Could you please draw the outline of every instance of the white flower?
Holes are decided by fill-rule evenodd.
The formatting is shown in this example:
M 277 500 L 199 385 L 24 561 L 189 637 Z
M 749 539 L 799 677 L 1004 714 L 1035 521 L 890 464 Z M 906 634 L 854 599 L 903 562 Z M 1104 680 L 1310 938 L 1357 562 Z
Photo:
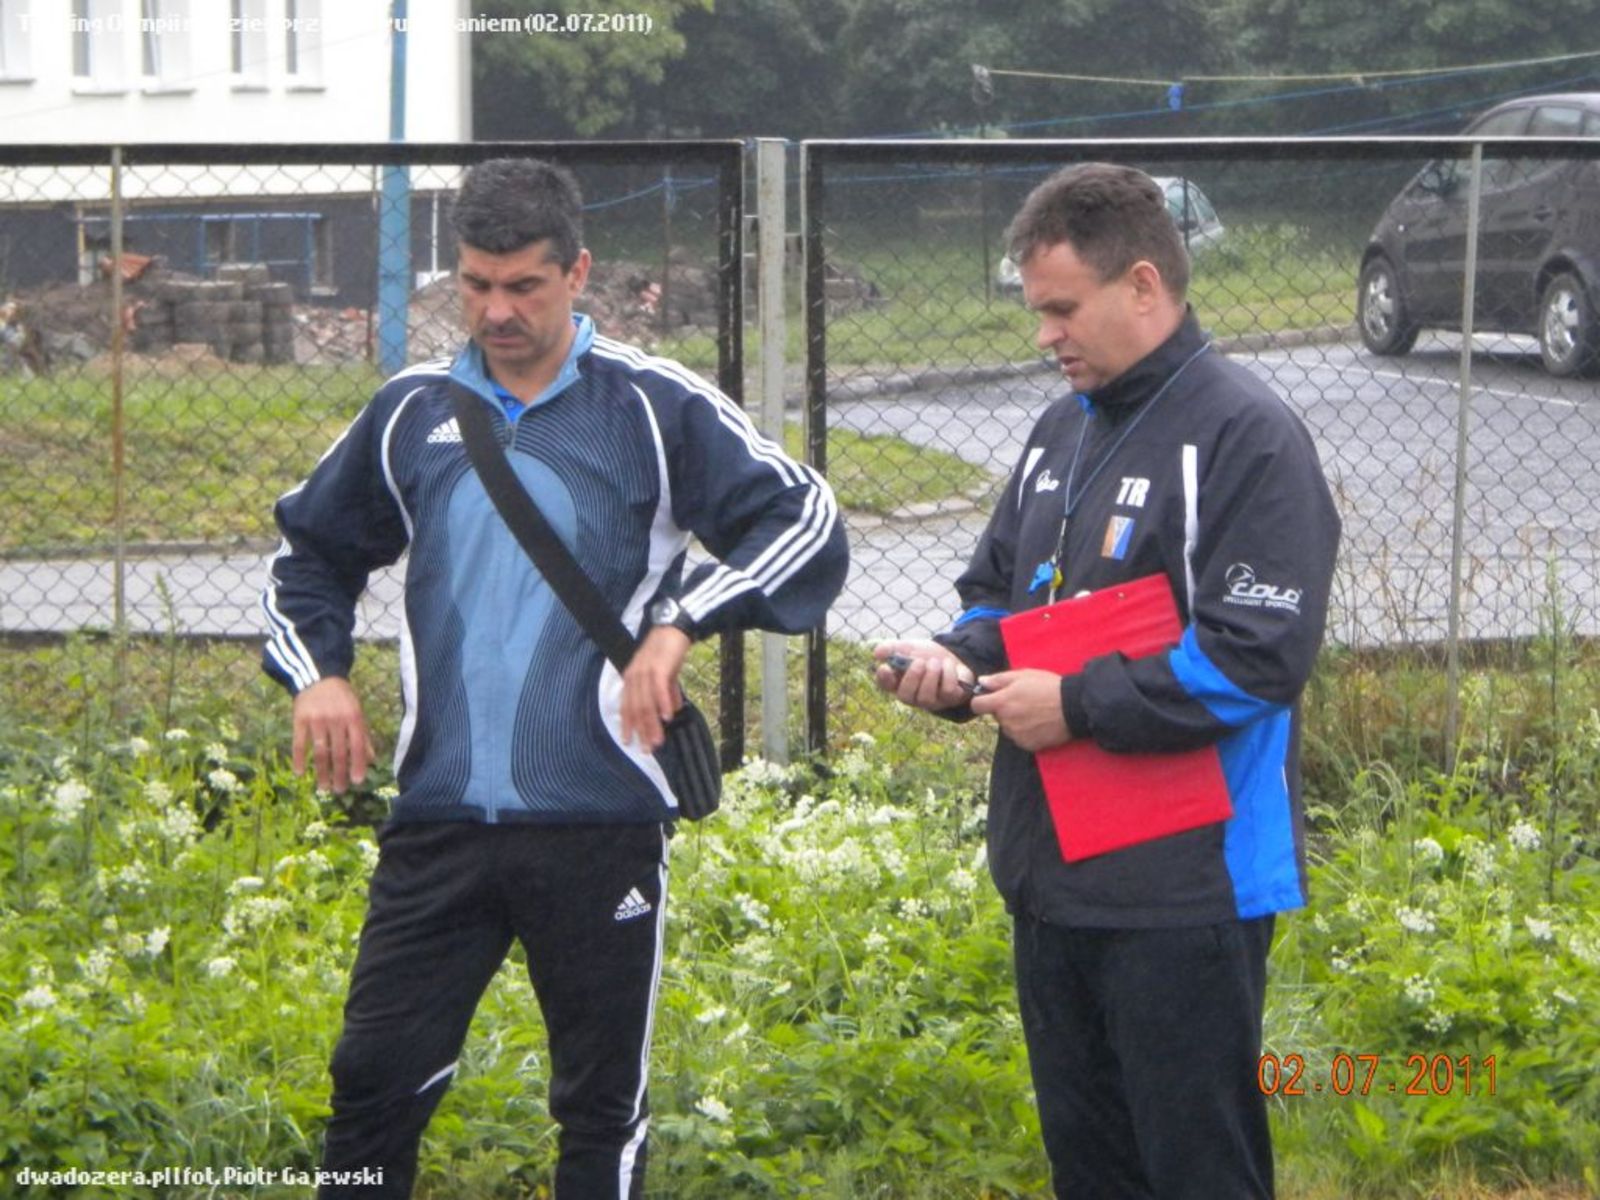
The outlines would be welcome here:
M 977 881 L 973 874 L 961 868 L 956 868 L 948 878 L 948 885 L 955 892 L 961 894 L 970 894 L 976 889 Z
M 727 1015 L 727 1009 L 721 1005 L 701 1011 L 695 1018 L 699 1024 L 711 1024 L 721 1019 Z
M 217 721 L 216 732 L 223 741 L 230 742 L 238 741 L 239 734 L 235 725 L 226 718 Z
M 751 758 L 744 763 L 740 773 L 744 782 L 757 787 L 778 787 L 787 783 L 790 769 L 762 758 Z
M 91 797 L 92 793 L 84 783 L 75 779 L 68 779 L 54 787 L 49 802 L 57 824 L 69 824 L 80 816 L 85 802 Z
M 327 824 L 319 820 L 309 823 L 302 832 L 307 841 L 319 842 L 330 832 Z
M 1404 990 L 1408 998 L 1414 1003 L 1420 1006 L 1430 1005 L 1436 997 L 1436 989 L 1433 983 L 1424 976 L 1413 974 L 1407 978 L 1404 984 Z
M 1348 973 L 1352 968 L 1352 960 L 1343 956 L 1339 947 L 1335 946 L 1330 949 L 1330 967 L 1337 973 Z
M 171 804 L 173 796 L 171 788 L 164 780 L 151 780 L 144 785 L 143 792 L 146 801 L 157 808 L 164 808 Z
M 904 899 L 899 902 L 900 914 L 905 920 L 914 920 L 926 918 L 930 914 L 930 910 L 927 904 L 919 898 L 914 897 Z
M 222 926 L 231 937 L 264 927 L 289 910 L 290 906 L 286 899 L 276 896 L 250 896 L 241 900 L 223 916 Z
M 697 1111 L 712 1121 L 720 1123 L 727 1123 L 731 1118 L 731 1111 L 718 1097 L 708 1095 L 701 1098 L 695 1105 Z
M 147 935 L 144 952 L 146 956 L 153 959 L 157 957 L 163 952 L 169 941 L 170 927 L 160 927 L 153 930 Z
M 200 824 L 192 810 L 184 804 L 175 804 L 164 812 L 154 825 L 158 834 L 166 840 L 181 843 L 186 842 L 200 833 Z
M 1478 887 L 1486 887 L 1493 880 L 1497 866 L 1495 849 L 1473 837 L 1469 837 L 1462 840 L 1461 847 L 1465 864 L 1465 873 L 1469 882 Z
M 1417 858 L 1425 864 L 1434 865 L 1443 861 L 1445 853 L 1440 843 L 1432 837 L 1423 837 L 1415 840 L 1413 844 L 1413 852 Z
M 370 871 L 376 867 L 379 856 L 379 848 L 374 841 L 363 839 L 356 843 L 357 850 L 362 860 L 364 868 Z
M 792 981 L 785 979 L 770 987 L 769 996 L 776 997 L 787 994 L 792 988 Z
M 379 787 L 374 792 L 377 797 L 386 801 L 395 801 L 399 796 L 399 790 L 397 786 L 390 784 Z
M 1419 934 L 1427 934 L 1435 932 L 1436 926 L 1433 916 L 1425 911 L 1404 906 L 1400 906 L 1395 911 L 1396 919 L 1402 927 L 1411 932 Z
M 187 730 L 177 727 L 164 731 L 163 739 L 170 743 L 180 743 L 186 741 L 190 738 L 190 734 Z
M 889 947 L 889 939 L 876 929 L 872 929 L 863 940 L 863 947 L 870 954 L 880 954 Z
M 877 744 L 877 740 L 870 732 L 862 731 L 857 731 L 851 735 L 850 740 L 854 745 L 866 748 L 871 748 Z
M 55 1007 L 58 1001 L 53 989 L 47 985 L 39 985 L 30 989 L 19 997 L 18 1001 L 19 1007 L 27 1009 L 43 1010 Z
M 734 1045 L 742 1041 L 750 1032 L 751 1028 L 748 1022 L 743 1022 L 723 1039 L 724 1045 Z
M 225 794 L 231 795 L 240 789 L 240 782 L 235 774 L 224 768 L 217 768 L 208 773 L 207 779 L 212 788 Z
M 136 894 L 142 894 L 147 888 L 149 881 L 144 864 L 140 861 L 135 861 L 122 866 L 111 879 L 113 883 Z
M 149 754 L 152 749 L 151 743 L 142 737 L 135 736 L 129 738 L 125 748 L 130 755 L 143 756 Z
M 1542 839 L 1539 829 L 1526 819 L 1519 819 L 1508 831 L 1508 839 L 1514 848 L 1520 851 L 1529 852 L 1537 851 L 1541 847 Z
M 1453 1016 L 1448 1012 L 1441 1010 L 1434 1010 L 1424 1021 L 1424 1027 L 1437 1034 L 1444 1034 L 1450 1029 L 1453 1023 Z
M 103 985 L 107 982 L 115 956 L 109 947 L 100 946 L 91 951 L 88 956 L 79 958 L 78 963 L 84 978 L 95 985 Z
M 235 969 L 236 963 L 232 957 L 226 956 L 219 956 L 209 961 L 206 965 L 205 969 L 208 976 L 215 979 L 225 978 Z
M 769 910 L 767 906 L 758 900 L 744 893 L 740 893 L 735 898 L 736 903 L 744 916 L 750 923 L 761 929 L 767 929 L 771 927 L 768 918 Z
M 1568 948 L 1579 961 L 1591 967 L 1600 967 L 1600 937 L 1580 931 L 1575 931 L 1569 937 Z
M 262 878 L 254 876 L 242 876 L 235 879 L 228 887 L 228 896 L 233 897 L 243 894 L 258 892 L 266 885 Z
M 1524 916 L 1524 922 L 1534 942 L 1551 942 L 1554 936 L 1553 926 L 1550 921 L 1536 918 L 1529 916 Z
M 204 757 L 215 765 L 220 765 L 226 762 L 229 756 L 229 752 L 227 746 L 220 742 L 212 742 L 205 747 Z
M 987 861 L 987 848 L 985 843 L 980 843 L 973 855 L 969 869 L 975 874 L 982 872 L 986 869 Z

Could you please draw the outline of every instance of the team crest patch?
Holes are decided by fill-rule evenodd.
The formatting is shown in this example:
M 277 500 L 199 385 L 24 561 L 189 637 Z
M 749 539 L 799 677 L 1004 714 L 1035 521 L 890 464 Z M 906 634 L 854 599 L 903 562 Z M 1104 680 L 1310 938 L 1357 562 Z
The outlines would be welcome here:
M 1102 557 L 1120 560 L 1125 558 L 1131 539 L 1135 524 L 1135 519 L 1123 516 L 1112 516 L 1108 524 L 1102 546 Z

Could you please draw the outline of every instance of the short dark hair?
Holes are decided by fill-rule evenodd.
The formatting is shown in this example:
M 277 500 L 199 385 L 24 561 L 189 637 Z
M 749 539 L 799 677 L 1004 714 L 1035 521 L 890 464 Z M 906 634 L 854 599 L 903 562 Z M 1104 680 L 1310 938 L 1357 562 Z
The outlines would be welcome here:
M 451 223 L 461 242 L 488 253 L 506 254 L 547 238 L 564 272 L 572 268 L 582 247 L 582 197 L 576 181 L 567 170 L 533 158 L 498 158 L 483 161 L 468 169 L 454 200 Z
M 1189 260 L 1182 238 L 1171 217 L 1162 188 L 1150 176 L 1135 168 L 1111 163 L 1083 163 L 1059 171 L 1032 191 L 1006 231 L 1007 252 L 1019 267 L 1037 252 L 1064 242 L 1105 281 L 1120 276 L 1141 259 L 1153 263 L 1173 298 L 1183 300 L 1189 280 Z

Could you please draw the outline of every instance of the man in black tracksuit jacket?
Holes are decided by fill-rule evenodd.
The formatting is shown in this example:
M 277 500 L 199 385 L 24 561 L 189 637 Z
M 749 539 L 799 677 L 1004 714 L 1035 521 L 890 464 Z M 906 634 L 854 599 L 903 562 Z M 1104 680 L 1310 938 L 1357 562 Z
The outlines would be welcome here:
M 1272 1196 L 1272 1161 L 1264 1098 L 1257 1084 L 1266 958 L 1275 913 L 1303 906 L 1306 893 L 1297 754 L 1299 697 L 1321 641 L 1340 524 L 1310 438 L 1298 420 L 1262 381 L 1214 351 L 1184 303 L 1188 261 L 1156 184 L 1134 169 L 1090 163 L 1061 172 L 1030 195 L 1008 235 L 1029 306 L 1041 317 L 1040 346 L 1055 353 L 1076 394 L 1057 401 L 1040 419 L 970 564 L 957 584 L 965 612 L 936 642 L 894 642 L 878 649 L 913 659 L 903 674 L 880 666 L 878 683 L 907 702 L 948 716 L 993 715 L 999 726 L 988 822 L 989 867 L 1015 921 L 1018 991 L 1043 1130 L 1059 1197 L 1220 1200 Z M 1230 819 L 1067 864 L 1060 853 L 1033 752 L 1083 738 L 1112 753 L 1164 753 L 1216 746 L 1232 806 Z M 1154 574 L 1171 582 L 1183 636 L 1166 652 L 1131 660 L 1117 654 L 1091 659 L 1077 675 L 1009 669 L 998 622 L 1010 614 Z

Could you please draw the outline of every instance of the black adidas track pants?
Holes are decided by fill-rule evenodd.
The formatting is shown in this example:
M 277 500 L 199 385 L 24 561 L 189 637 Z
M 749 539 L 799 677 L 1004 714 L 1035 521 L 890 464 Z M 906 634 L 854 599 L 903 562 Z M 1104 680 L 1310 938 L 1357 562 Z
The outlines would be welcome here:
M 548 1031 L 551 1069 L 550 1112 L 560 1127 L 556 1200 L 633 1200 L 642 1195 L 647 1123 L 646 1080 L 664 931 L 667 837 L 662 825 L 521 825 L 442 822 L 390 824 L 383 830 L 340 1038 L 332 1057 L 332 1113 L 327 1130 L 320 1199 L 409 1197 L 416 1171 L 420 1136 L 453 1075 L 475 1006 L 516 938 L 526 950 L 529 973 Z M 382 1171 L 382 1185 L 339 1183 L 338 1174 Z

